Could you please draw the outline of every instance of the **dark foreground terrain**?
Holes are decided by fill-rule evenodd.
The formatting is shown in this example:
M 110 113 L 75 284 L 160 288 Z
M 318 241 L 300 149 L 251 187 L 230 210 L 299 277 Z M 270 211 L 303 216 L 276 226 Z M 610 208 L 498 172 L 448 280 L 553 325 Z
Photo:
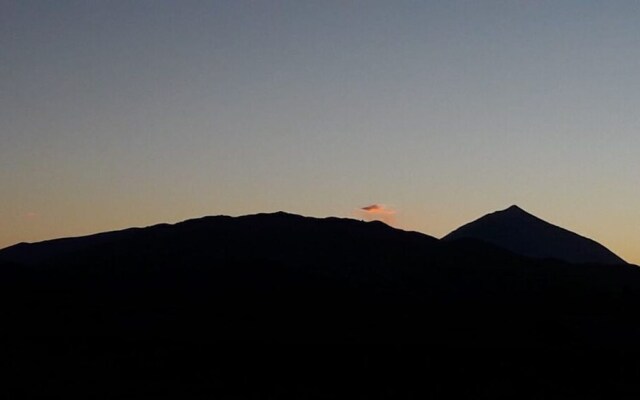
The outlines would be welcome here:
M 640 393 L 640 316 L 640 269 L 631 265 L 574 264 L 555 260 L 527 258 L 474 239 L 440 241 L 422 234 L 397 230 L 377 222 L 368 223 L 338 218 L 316 219 L 278 213 L 235 218 L 213 217 L 73 239 L 19 245 L 0 251 L 2 359 L 6 367 L 4 391 L 10 397 L 53 397 L 53 393 L 90 398 L 338 398 L 509 398 L 530 399 L 637 398 Z

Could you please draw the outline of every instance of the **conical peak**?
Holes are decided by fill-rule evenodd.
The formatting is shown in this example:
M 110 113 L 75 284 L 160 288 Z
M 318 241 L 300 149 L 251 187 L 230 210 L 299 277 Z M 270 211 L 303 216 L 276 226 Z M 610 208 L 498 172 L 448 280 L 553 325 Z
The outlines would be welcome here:
M 576 263 L 592 263 L 621 264 L 625 262 L 601 244 L 548 222 L 524 210 L 515 204 L 505 209 L 488 214 L 457 229 L 443 239 L 450 240 L 465 238 L 472 238 L 482 240 L 504 248 L 518 254 L 536 258 L 553 258 Z
M 535 216 L 516 205 L 513 205 L 503 210 L 492 213 L 495 215 L 515 216 L 519 216 L 524 217 L 522 216 L 531 217 L 535 217 Z
M 528 214 L 526 211 L 517 205 L 511 205 L 511 206 L 501 211 L 501 212 L 516 213 L 524 213 Z

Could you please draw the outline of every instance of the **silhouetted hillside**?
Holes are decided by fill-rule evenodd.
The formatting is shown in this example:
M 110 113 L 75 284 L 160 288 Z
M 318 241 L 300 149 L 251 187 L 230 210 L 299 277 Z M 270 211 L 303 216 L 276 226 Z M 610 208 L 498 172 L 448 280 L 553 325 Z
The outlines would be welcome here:
M 558 261 L 529 259 L 476 240 L 439 241 L 426 235 L 394 229 L 382 223 L 333 218 L 320 219 L 279 213 L 237 217 L 209 217 L 172 224 L 11 247 L 0 252 L 0 260 L 13 265 L 5 268 L 7 292 L 24 299 L 27 308 L 12 314 L 23 322 L 14 326 L 21 333 L 112 335 L 119 337 L 142 337 L 160 334 L 173 337 L 206 335 L 209 339 L 292 342 L 437 342 L 450 345 L 535 346 L 566 343 L 610 343 L 605 340 L 611 333 L 625 338 L 637 328 L 620 331 L 613 324 L 603 332 L 604 337 L 594 336 L 595 331 L 578 326 L 595 322 L 576 318 L 575 311 L 588 314 L 615 306 L 616 312 L 639 302 L 634 290 L 640 286 L 638 269 L 629 266 L 573 265 Z M 531 219 L 518 210 L 514 218 Z M 545 332 L 553 326 L 557 334 Z
M 356 398 L 464 397 L 493 398 L 501 393 L 508 397 L 538 398 L 558 390 L 574 390 L 573 381 L 559 364 L 551 366 L 545 355 L 577 349 L 607 348 L 611 351 L 638 349 L 640 293 L 640 269 L 627 265 L 577 264 L 524 257 L 479 240 L 468 239 L 440 241 L 426 235 L 394 229 L 382 223 L 333 218 L 317 219 L 279 213 L 236 217 L 207 217 L 178 223 L 33 244 L 22 244 L 0 251 L 1 334 L 14 375 L 46 377 L 42 384 L 18 386 L 26 394 L 43 396 L 79 381 L 103 388 L 106 398 L 122 398 L 122 389 L 133 382 L 141 397 L 168 393 L 180 397 L 206 390 L 220 398 L 262 398 L 266 392 L 272 397 L 323 398 L 342 392 Z M 522 391 L 528 375 L 547 379 L 542 387 Z M 604 389 L 590 386 L 589 394 L 629 388 L 626 379 Z M 513 354 L 528 349 L 527 365 Z M 294 344 L 317 344 L 316 350 L 290 347 Z M 500 386 L 506 377 L 516 386 Z M 392 348 L 362 347 L 382 343 Z M 552 368 L 541 374 L 537 364 Z
M 552 258 L 574 263 L 624 264 L 626 262 L 600 244 L 590 239 L 586 238 L 542 220 L 514 205 L 504 210 L 486 215 L 455 230 L 442 239 L 447 240 L 454 240 L 464 238 L 472 238 L 488 242 L 522 255 L 539 258 Z

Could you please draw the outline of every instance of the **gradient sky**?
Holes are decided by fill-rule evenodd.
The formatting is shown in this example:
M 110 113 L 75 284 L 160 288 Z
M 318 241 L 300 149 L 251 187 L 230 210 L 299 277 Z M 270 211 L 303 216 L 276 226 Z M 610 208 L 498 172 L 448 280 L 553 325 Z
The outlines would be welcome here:
M 22 241 L 34 241 L 217 214 L 237 215 L 282 210 L 311 216 L 359 216 L 357 209 L 377 202 L 397 211 L 393 219 L 396 226 L 439 237 L 485 213 L 516 204 L 544 219 L 597 240 L 630 262 L 640 263 L 640 111 L 640 1 L 475 1 L 100 1 L 0 1 L 0 248 Z

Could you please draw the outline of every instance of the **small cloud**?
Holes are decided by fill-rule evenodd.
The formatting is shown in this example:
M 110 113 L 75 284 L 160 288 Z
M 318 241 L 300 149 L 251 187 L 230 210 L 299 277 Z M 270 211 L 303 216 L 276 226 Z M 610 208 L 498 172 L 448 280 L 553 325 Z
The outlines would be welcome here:
M 396 210 L 383 204 L 372 204 L 359 209 L 360 214 L 367 220 L 378 220 L 386 223 L 389 225 L 395 225 L 395 218 Z
M 360 209 L 361 210 L 368 213 L 377 214 L 381 214 L 392 215 L 396 213 L 396 211 L 384 205 L 380 204 L 374 204 L 367 206 Z
M 33 219 L 38 217 L 38 214 L 35 212 L 28 212 L 23 216 L 28 219 Z

